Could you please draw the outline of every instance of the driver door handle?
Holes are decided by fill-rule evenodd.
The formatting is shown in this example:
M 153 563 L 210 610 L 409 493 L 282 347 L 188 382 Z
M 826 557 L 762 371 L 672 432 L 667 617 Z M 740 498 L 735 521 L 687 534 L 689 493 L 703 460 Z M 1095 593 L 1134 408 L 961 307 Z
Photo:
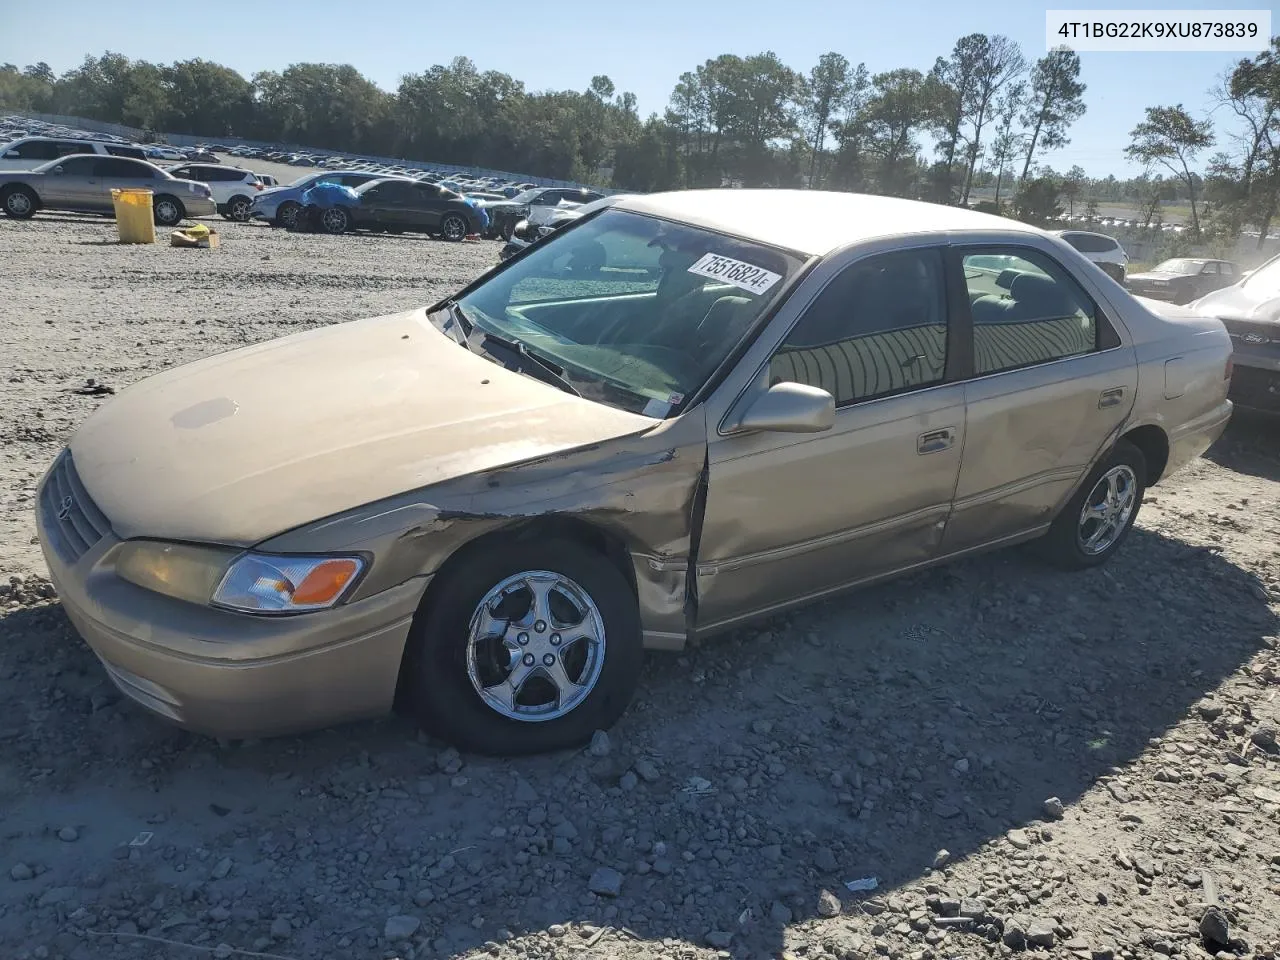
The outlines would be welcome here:
M 948 427 L 919 435 L 917 442 L 917 448 L 918 454 L 923 455 L 944 451 L 952 447 L 955 441 L 955 428 Z

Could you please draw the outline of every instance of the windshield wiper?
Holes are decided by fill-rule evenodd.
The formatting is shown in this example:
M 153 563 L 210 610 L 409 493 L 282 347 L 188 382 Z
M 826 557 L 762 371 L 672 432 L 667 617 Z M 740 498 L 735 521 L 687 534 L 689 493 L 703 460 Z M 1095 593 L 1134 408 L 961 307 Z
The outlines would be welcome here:
M 455 336 L 456 341 L 469 351 L 473 352 L 469 340 L 474 327 L 473 321 L 466 317 L 456 302 L 450 300 L 445 302 L 444 306 L 448 313 L 451 322 L 450 326 L 456 328 L 458 332 Z
M 522 341 L 507 338 L 486 330 L 481 345 L 498 345 L 512 352 L 525 363 L 520 364 L 523 370 L 579 398 L 581 394 L 563 375 L 563 368 L 528 349 L 527 345 Z

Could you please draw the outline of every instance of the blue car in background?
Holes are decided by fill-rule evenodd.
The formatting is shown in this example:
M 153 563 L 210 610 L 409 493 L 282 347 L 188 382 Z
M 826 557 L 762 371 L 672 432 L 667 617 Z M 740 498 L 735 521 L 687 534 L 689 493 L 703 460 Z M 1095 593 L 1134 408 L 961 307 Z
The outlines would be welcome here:
M 288 228 L 294 225 L 299 211 L 304 205 L 303 194 L 318 183 L 331 183 L 353 188 L 378 179 L 388 179 L 385 175 L 367 172 L 346 170 L 348 171 L 327 171 L 305 175 L 287 185 L 259 191 L 253 198 L 250 209 L 250 218 L 266 221 L 277 226 Z

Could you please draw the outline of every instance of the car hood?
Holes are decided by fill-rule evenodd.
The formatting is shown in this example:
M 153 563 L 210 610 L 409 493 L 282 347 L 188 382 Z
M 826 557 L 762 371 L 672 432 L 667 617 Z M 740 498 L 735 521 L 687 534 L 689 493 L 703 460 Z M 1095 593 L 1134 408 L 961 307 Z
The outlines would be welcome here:
M 308 522 L 430 484 L 643 431 L 659 422 L 583 399 L 505 368 L 466 350 L 431 325 L 422 309 L 405 313 L 330 326 L 203 359 L 142 380 L 105 404 L 75 433 L 69 445 L 81 481 L 118 535 L 248 546 Z
M 1138 280 L 1163 280 L 1167 281 L 1177 279 L 1188 275 L 1164 271 L 1158 271 L 1153 270 L 1144 272 L 1129 273 L 1126 278 L 1131 281 Z
M 1247 281 L 1214 291 L 1194 302 L 1192 306 L 1201 312 L 1222 318 L 1267 322 L 1280 322 L 1280 293 L 1263 287 L 1252 287 Z

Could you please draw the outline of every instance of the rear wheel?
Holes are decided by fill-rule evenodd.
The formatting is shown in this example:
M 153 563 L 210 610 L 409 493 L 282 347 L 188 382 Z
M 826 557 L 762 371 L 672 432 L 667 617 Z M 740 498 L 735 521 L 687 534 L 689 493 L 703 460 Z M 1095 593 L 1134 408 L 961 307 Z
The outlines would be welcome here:
M 153 201 L 154 218 L 156 225 L 164 227 L 176 226 L 185 217 L 185 209 L 180 201 L 166 193 L 155 197 Z
M 239 222 L 247 222 L 250 218 L 249 214 L 251 205 L 251 201 L 248 197 L 237 195 L 232 198 L 227 205 L 227 217 L 232 220 Z
M 38 207 L 38 199 L 34 191 L 25 186 L 18 185 L 6 188 L 0 195 L 0 204 L 7 216 L 17 219 L 28 219 L 33 216 Z
M 525 754 L 569 748 L 587 742 L 595 730 L 609 728 L 625 710 L 637 685 L 643 658 L 637 600 L 623 574 L 604 557 L 572 540 L 547 540 L 499 544 L 469 558 L 432 591 L 432 599 L 415 624 L 406 667 L 407 692 L 423 726 L 465 750 L 501 755 Z
M 1039 544 L 1041 554 L 1050 562 L 1065 569 L 1084 569 L 1102 564 L 1114 554 L 1127 537 L 1137 517 L 1145 490 L 1146 462 L 1141 450 L 1126 440 L 1119 440 L 1108 455 L 1094 469 L 1075 495 L 1063 509 Z

